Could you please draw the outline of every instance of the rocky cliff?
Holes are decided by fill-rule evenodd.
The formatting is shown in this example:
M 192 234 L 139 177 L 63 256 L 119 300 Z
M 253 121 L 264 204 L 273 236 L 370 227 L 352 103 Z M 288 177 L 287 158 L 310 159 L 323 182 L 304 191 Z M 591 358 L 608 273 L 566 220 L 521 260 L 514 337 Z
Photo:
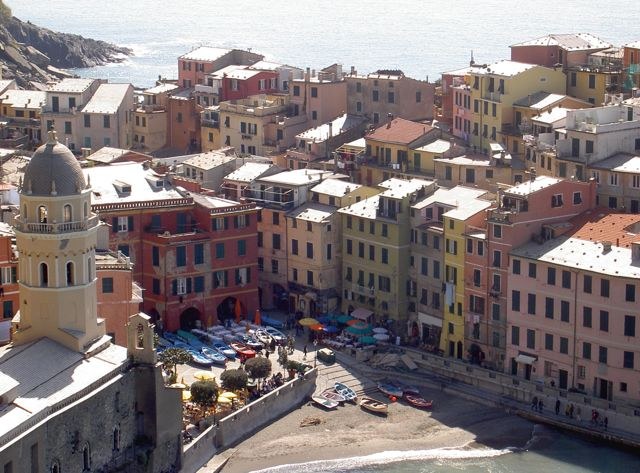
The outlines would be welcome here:
M 133 54 L 130 49 L 72 34 L 60 33 L 25 22 L 11 16 L 3 16 L 0 9 L 0 65 L 3 79 L 15 78 L 19 86 L 29 89 L 29 82 L 44 82 L 61 78 L 69 75 L 62 69 L 73 68 L 90 67 L 111 62 L 120 62 L 124 57 Z

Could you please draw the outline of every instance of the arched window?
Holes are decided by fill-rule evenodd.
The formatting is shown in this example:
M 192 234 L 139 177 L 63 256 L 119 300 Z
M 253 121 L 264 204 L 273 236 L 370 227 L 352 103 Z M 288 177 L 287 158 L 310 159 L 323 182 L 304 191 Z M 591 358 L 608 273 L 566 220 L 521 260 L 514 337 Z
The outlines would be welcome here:
M 75 278 L 74 269 L 74 263 L 69 261 L 66 265 L 66 277 L 67 285 L 70 286 L 74 285 Z
M 64 216 L 64 222 L 71 222 L 72 220 L 72 207 L 70 204 L 66 204 L 63 209 L 64 213 L 63 218 Z
M 48 215 L 47 207 L 43 205 L 38 207 L 38 222 L 41 223 L 47 223 Z
M 93 278 L 92 271 L 93 266 L 92 265 L 92 261 L 90 256 L 87 261 L 87 282 L 91 282 Z
M 88 218 L 88 206 L 87 202 L 84 202 L 83 207 L 83 218 Z
M 138 324 L 137 328 L 136 341 L 136 348 L 139 349 L 143 349 L 144 347 L 144 329 L 142 324 Z
M 23 213 L 22 217 L 23 221 L 26 221 L 28 218 L 27 206 L 25 203 L 23 206 Z
M 56 460 L 52 463 L 50 471 L 52 473 L 60 473 L 60 466 L 58 460 Z
M 39 266 L 40 280 L 40 286 L 43 287 L 48 287 L 48 266 L 46 263 L 42 262 Z
M 83 468 L 86 472 L 86 470 L 90 470 L 91 466 L 90 448 L 88 444 L 84 446 L 83 451 Z

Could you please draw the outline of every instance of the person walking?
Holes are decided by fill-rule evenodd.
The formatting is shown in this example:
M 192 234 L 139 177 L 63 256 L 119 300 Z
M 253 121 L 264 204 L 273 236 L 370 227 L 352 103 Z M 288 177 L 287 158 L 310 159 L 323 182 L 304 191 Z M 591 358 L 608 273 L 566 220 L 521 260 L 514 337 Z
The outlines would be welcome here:
M 557 399 L 555 405 L 555 414 L 558 415 L 559 415 L 560 410 L 561 406 L 561 403 L 559 399 Z
M 537 396 L 535 396 L 532 398 L 531 405 L 531 410 L 537 410 L 538 403 L 538 399 Z
M 608 418 L 609 417 L 605 416 L 604 421 L 604 430 L 607 431 L 608 429 Z
M 307 354 L 307 345 L 305 344 L 303 348 L 303 360 L 306 360 Z
M 544 405 L 543 400 L 541 397 L 538 402 L 538 410 L 541 414 L 542 413 Z

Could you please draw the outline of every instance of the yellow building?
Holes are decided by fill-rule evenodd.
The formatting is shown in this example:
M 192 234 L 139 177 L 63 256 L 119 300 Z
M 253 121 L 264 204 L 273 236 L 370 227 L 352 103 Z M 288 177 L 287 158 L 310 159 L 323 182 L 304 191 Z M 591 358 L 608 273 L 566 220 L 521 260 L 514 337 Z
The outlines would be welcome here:
M 514 126 L 516 119 L 513 106 L 514 102 L 526 96 L 540 91 L 561 94 L 565 94 L 566 84 L 565 74 L 559 69 L 555 69 L 512 61 L 503 60 L 490 65 L 473 68 L 469 74 L 469 83 L 471 87 L 472 125 L 470 144 L 479 151 L 488 154 L 490 150 L 490 143 L 500 143 L 507 145 L 504 132 Z
M 450 210 L 443 214 L 444 244 L 444 282 L 445 289 L 444 298 L 443 325 L 440 343 L 440 349 L 448 356 L 460 358 L 464 357 L 465 324 L 464 314 L 466 314 L 465 283 L 467 276 L 465 272 L 465 251 L 466 233 L 470 227 L 481 227 L 485 218 L 485 210 L 491 205 L 490 201 L 473 198 L 458 203 L 457 208 Z
M 201 117 L 200 121 L 201 125 L 201 143 L 202 151 L 205 152 L 219 149 L 222 147 L 222 143 L 220 129 L 219 105 L 206 107 L 201 113 Z
M 513 160 L 510 154 L 503 152 L 490 157 L 483 155 L 471 153 L 450 158 L 434 159 L 434 176 L 439 184 L 446 187 L 453 187 L 457 185 L 462 185 L 479 188 L 494 192 L 497 190 L 499 184 L 522 182 L 524 170 L 519 162 Z
M 351 314 L 358 308 L 360 314 L 366 314 L 364 318 L 387 325 L 398 334 L 403 335 L 407 333 L 409 318 L 409 300 L 407 293 L 409 278 L 410 240 L 411 236 L 410 215 L 410 205 L 435 190 L 435 182 L 418 179 L 405 180 L 391 179 L 380 184 L 381 193 L 355 203 L 338 211 L 342 215 L 343 281 L 342 310 Z
M 359 172 L 359 182 L 366 185 L 376 185 L 394 176 L 400 177 L 411 169 L 415 169 L 416 163 L 413 150 L 433 141 L 441 137 L 441 131 L 426 124 L 411 121 L 400 118 L 396 118 L 379 127 L 365 137 L 366 148 L 365 155 L 360 161 Z M 425 161 L 424 170 L 428 171 L 429 163 Z M 418 163 L 420 170 L 423 164 Z
M 29 147 L 41 143 L 41 112 L 42 106 L 46 104 L 46 92 L 14 89 L 10 89 L 2 92 L 0 96 L 0 105 L 3 119 L 6 123 L 2 125 L 1 138 L 12 140 L 4 146 L 11 146 L 15 147 L 19 145 Z

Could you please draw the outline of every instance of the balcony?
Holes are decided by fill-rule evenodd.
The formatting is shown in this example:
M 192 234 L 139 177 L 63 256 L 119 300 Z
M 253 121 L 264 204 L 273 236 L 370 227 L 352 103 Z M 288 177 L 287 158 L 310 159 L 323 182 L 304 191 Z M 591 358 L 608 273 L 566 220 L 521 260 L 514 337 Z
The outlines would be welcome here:
M 93 216 L 86 220 L 70 222 L 54 223 L 35 223 L 23 222 L 18 218 L 16 218 L 16 227 L 18 231 L 29 233 L 52 234 L 57 234 L 82 231 L 85 231 L 96 226 L 99 220 L 97 216 Z
M 487 100 L 493 102 L 499 103 L 501 102 L 501 98 L 503 94 L 499 92 L 490 92 L 488 91 L 483 93 L 482 98 L 483 100 Z
M 209 94 L 215 94 L 219 91 L 211 85 L 197 84 L 195 86 L 195 91 L 196 93 Z
M 201 119 L 201 126 L 204 127 L 219 129 L 220 128 L 220 124 L 219 120 L 207 119 Z

